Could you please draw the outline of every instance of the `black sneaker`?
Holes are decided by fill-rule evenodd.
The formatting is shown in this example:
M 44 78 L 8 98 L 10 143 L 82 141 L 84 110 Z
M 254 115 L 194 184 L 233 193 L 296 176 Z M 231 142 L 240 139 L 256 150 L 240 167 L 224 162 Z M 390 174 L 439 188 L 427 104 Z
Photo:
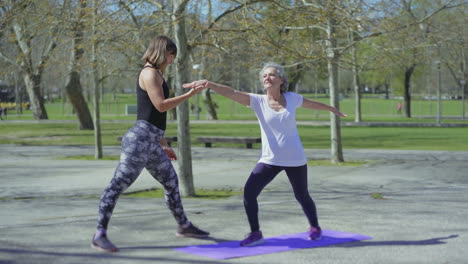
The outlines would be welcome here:
M 111 242 L 108 239 L 106 235 L 103 235 L 96 239 L 94 235 L 93 236 L 91 246 L 92 247 L 98 250 L 108 252 L 117 252 L 119 251 L 117 247 Z
M 181 237 L 186 237 L 201 238 L 205 238 L 209 236 L 209 232 L 204 231 L 195 226 L 191 223 L 190 224 L 188 227 L 184 228 L 180 225 L 179 226 L 176 233 L 176 236 Z

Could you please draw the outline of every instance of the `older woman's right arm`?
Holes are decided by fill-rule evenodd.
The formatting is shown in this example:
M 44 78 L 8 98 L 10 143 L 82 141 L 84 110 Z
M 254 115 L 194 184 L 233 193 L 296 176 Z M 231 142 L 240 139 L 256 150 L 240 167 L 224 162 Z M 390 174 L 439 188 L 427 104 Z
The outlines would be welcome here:
M 244 105 L 249 106 L 250 106 L 250 96 L 249 94 L 244 92 L 238 91 L 228 86 L 211 82 L 210 82 L 206 80 L 198 80 L 200 81 L 195 81 L 191 83 L 185 84 L 182 86 L 185 88 L 196 88 L 200 86 L 205 86 L 203 87 L 209 88 L 213 90 L 217 93 L 225 97 Z

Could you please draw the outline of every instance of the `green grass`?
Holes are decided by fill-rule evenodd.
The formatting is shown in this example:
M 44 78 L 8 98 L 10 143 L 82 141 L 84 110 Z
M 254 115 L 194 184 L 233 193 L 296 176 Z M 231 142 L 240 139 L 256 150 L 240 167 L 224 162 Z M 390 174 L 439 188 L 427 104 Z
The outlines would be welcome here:
M 414 127 L 342 127 L 342 140 L 343 148 L 356 149 L 389 149 L 422 150 L 468 151 L 468 128 Z M 0 123 L 0 144 L 37 145 L 94 145 L 94 131 L 79 130 L 75 124 L 40 124 Z M 204 146 L 197 142 L 196 137 L 205 135 L 234 136 L 260 136 L 260 130 L 258 124 L 191 124 L 191 140 L 193 146 Z M 330 127 L 299 126 L 298 130 L 305 148 L 312 148 L 325 149 L 330 148 Z M 132 122 L 123 124 L 102 124 L 102 140 L 104 145 L 120 145 L 116 138 L 122 135 L 132 126 Z M 177 135 L 176 124 L 169 124 L 165 135 Z M 244 144 L 213 144 L 213 147 L 231 147 L 244 148 Z M 261 144 L 254 144 L 254 148 L 259 148 Z
M 468 128 L 448 128 L 432 127 L 416 128 L 394 127 L 342 127 L 343 147 L 357 149 L 403 149 L 426 150 L 451 150 L 468 151 Z M 45 104 L 50 120 L 74 120 L 76 124 L 46 124 L 42 123 L 32 124 L 6 123 L 0 122 L 0 144 L 41 145 L 94 145 L 94 131 L 79 130 L 76 119 L 69 104 L 56 103 Z M 372 99 L 364 98 L 362 102 L 363 121 L 374 122 L 410 122 L 435 123 L 434 119 L 425 116 L 435 116 L 436 106 L 436 101 L 420 100 L 413 100 L 412 105 L 413 115 L 419 118 L 406 118 L 396 113 L 396 106 L 401 100 Z M 101 119 L 106 120 L 113 120 L 117 123 L 102 123 L 102 139 L 104 145 L 120 145 L 116 138 L 123 135 L 133 124 L 134 116 L 124 116 L 125 104 L 136 104 L 135 94 L 106 94 L 101 105 Z M 191 124 L 191 140 L 193 146 L 203 146 L 194 139 L 198 136 L 214 135 L 227 136 L 260 136 L 260 130 L 258 124 Z M 252 120 L 256 119 L 251 109 L 236 103 L 216 94 L 212 94 L 218 106 L 219 120 Z M 326 127 L 298 126 L 299 132 L 305 148 L 330 148 L 330 129 Z M 297 114 L 297 119 L 307 121 L 320 120 L 329 121 L 329 113 L 325 111 L 316 111 L 299 108 Z M 449 116 L 461 116 L 461 101 L 451 100 L 443 100 L 443 114 Z M 352 98 L 346 98 L 340 102 L 340 109 L 350 116 L 342 121 L 353 121 L 354 107 L 354 102 Z M 32 119 L 31 111 L 25 111 L 24 115 L 16 116 L 14 112 L 10 110 L 8 120 L 21 120 Z M 168 124 L 166 135 L 176 135 L 176 124 Z M 243 148 L 244 144 L 214 144 L 214 147 L 232 147 Z M 468 123 L 468 121 L 449 119 L 442 117 L 442 123 Z M 329 103 L 329 99 L 319 97 L 318 101 Z M 305 94 L 307 98 L 315 99 L 313 94 Z M 206 119 L 205 113 L 201 112 L 200 119 Z M 191 98 L 189 103 L 194 103 L 195 98 Z M 195 119 L 195 115 L 191 114 L 191 120 Z M 255 144 L 253 148 L 259 148 L 259 144 Z
M 352 166 L 359 166 L 364 165 L 369 163 L 370 162 L 362 161 L 349 161 L 338 163 L 333 163 L 329 160 L 309 160 L 307 163 L 308 166 Z
M 437 102 L 433 100 L 426 100 L 412 99 L 412 118 L 407 118 L 398 114 L 396 110 L 399 102 L 404 100 L 388 99 L 362 98 L 361 103 L 362 115 L 363 121 L 376 122 L 376 121 L 397 122 L 435 122 L 434 116 L 436 115 L 437 107 Z M 136 116 L 125 116 L 125 104 L 136 104 L 136 98 L 134 94 L 106 94 L 100 108 L 101 116 L 102 120 L 134 120 Z M 254 120 L 255 116 L 251 109 L 242 105 L 236 103 L 215 93 L 211 96 L 218 106 L 217 111 L 219 120 Z M 71 106 L 69 103 L 64 104 L 60 102 L 48 103 L 45 106 L 50 120 L 76 119 Z M 461 117 L 462 104 L 461 100 L 442 100 L 442 123 L 457 123 L 459 122 L 468 123 L 468 120 L 463 121 L 444 118 L 450 116 Z M 299 108 L 297 112 L 297 119 L 302 121 L 321 120 L 329 120 L 329 113 L 325 111 L 318 111 Z M 340 103 L 340 108 L 342 112 L 346 113 L 349 117 L 343 120 L 354 121 L 354 98 L 344 98 Z M 24 111 L 24 115 L 16 116 L 14 109 L 9 112 L 9 119 L 20 119 L 28 120 L 32 119 L 31 111 Z M 315 98 L 315 94 L 302 94 L 307 98 L 330 104 L 329 98 Z M 206 114 L 205 107 L 201 104 L 202 111 L 200 115 L 200 119 L 206 119 Z M 195 104 L 197 97 L 192 97 L 189 101 L 190 104 Z M 92 112 L 92 105 L 90 102 L 89 107 Z M 191 118 L 196 118 L 193 113 Z M 467 104 L 465 108 L 468 109 Z
M 397 113 L 397 106 L 399 102 L 403 102 L 403 100 L 389 99 L 381 99 L 365 98 L 361 100 L 361 106 L 363 121 L 413 122 L 417 119 L 424 122 L 434 122 L 434 119 L 420 118 L 419 117 L 436 116 L 437 106 L 436 101 L 424 100 L 412 100 L 412 114 L 415 118 L 410 119 L 402 116 Z M 255 116 L 249 108 L 238 104 L 217 94 L 213 94 L 213 98 L 219 106 L 218 111 L 220 119 L 255 119 Z M 329 113 L 324 111 L 318 111 L 300 108 L 297 111 L 297 119 L 305 121 L 320 120 L 329 120 Z M 446 116 L 461 116 L 462 112 L 462 102 L 459 100 L 444 100 L 442 103 L 442 114 Z M 353 98 L 346 98 L 340 102 L 340 109 L 349 116 L 346 120 L 354 121 L 354 110 L 355 104 Z M 307 98 L 318 101 L 323 103 L 330 104 L 329 98 L 314 98 L 314 94 L 302 94 Z M 204 117 L 204 112 L 202 112 L 201 117 Z
M 196 188 L 195 191 L 196 195 L 193 197 L 185 197 L 187 198 L 210 199 L 223 199 L 242 194 L 242 191 L 225 190 L 209 189 L 200 189 Z M 150 198 L 164 198 L 164 189 L 152 189 L 150 190 L 146 190 L 129 193 L 122 194 L 127 197 Z
M 387 198 L 384 198 L 383 194 L 379 193 L 372 193 L 371 196 L 371 198 L 378 200 L 383 200 Z
M 459 128 L 422 127 L 416 128 L 394 127 L 377 127 L 373 128 L 353 127 L 342 128 L 343 146 L 347 148 L 360 149 L 391 149 L 414 150 L 437 150 L 460 151 L 468 151 L 468 128 L 459 127 Z
M 0 144 L 38 145 L 94 145 L 94 131 L 86 130 L 79 130 L 76 124 L 10 124 L 0 123 Z M 104 145 L 114 145 L 118 144 L 116 138 L 121 135 L 133 125 L 131 124 L 104 124 L 102 127 L 102 141 Z

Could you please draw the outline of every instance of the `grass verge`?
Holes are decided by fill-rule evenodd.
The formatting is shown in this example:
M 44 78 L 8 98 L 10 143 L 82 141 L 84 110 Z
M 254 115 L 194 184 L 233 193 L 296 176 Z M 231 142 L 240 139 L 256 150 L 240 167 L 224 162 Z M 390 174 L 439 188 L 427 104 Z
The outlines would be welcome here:
M 463 127 L 347 127 L 341 127 L 343 149 L 390 149 L 423 150 L 468 151 L 468 128 Z M 88 130 L 79 130 L 75 124 L 38 124 L 0 123 L 0 144 L 37 145 L 94 145 L 94 131 Z M 203 144 L 196 141 L 196 137 L 209 135 L 230 136 L 260 136 L 260 130 L 258 124 L 191 124 L 191 136 L 192 146 L 203 146 Z M 325 149 L 330 148 L 330 127 L 299 126 L 298 130 L 305 148 Z M 123 124 L 102 124 L 102 139 L 103 145 L 119 145 L 118 136 L 122 136 L 132 125 L 130 122 Z M 177 135 L 177 128 L 175 124 L 169 124 L 166 132 L 167 136 Z M 244 144 L 213 144 L 213 147 L 231 147 L 244 148 Z M 254 148 L 260 148 L 260 144 L 254 144 Z
M 222 190 L 214 189 L 202 189 L 196 188 L 195 191 L 196 194 L 195 197 L 186 197 L 184 198 L 207 199 L 223 199 L 242 194 L 242 191 L 235 191 L 228 189 L 220 189 Z M 134 192 L 122 194 L 127 197 L 150 198 L 164 198 L 164 189 L 153 189 Z
M 309 160 L 307 163 L 308 166 L 361 166 L 369 163 L 371 162 L 365 161 L 347 161 L 339 163 L 333 163 L 329 160 Z

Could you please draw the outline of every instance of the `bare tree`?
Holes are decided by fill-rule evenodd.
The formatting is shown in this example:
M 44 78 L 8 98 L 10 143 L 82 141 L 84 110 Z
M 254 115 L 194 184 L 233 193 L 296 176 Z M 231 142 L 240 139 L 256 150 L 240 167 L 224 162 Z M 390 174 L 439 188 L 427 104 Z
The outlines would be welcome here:
M 361 100 L 361 91 L 360 84 L 359 71 L 359 67 L 357 57 L 357 49 L 358 43 L 354 43 L 352 47 L 351 48 L 351 57 L 352 61 L 351 63 L 352 67 L 353 79 L 353 84 L 355 100 L 355 122 L 360 122 L 362 121 Z M 355 40 L 354 36 L 356 35 L 351 30 L 350 34 L 351 42 L 354 42 Z
M 91 130 L 94 129 L 93 121 L 86 101 L 83 95 L 83 90 L 81 82 L 81 76 L 82 66 L 80 66 L 80 61 L 83 57 L 85 53 L 83 46 L 85 28 L 85 17 L 87 14 L 87 0 L 79 0 L 76 9 L 76 17 L 72 21 L 71 29 L 72 37 L 70 49 L 70 60 L 68 66 L 68 73 L 65 88 L 66 93 L 76 113 L 79 123 L 79 129 L 87 129 Z
M 175 38 L 175 42 L 178 48 L 178 53 L 175 65 L 175 77 L 174 84 L 176 88 L 176 95 L 180 95 L 185 92 L 182 87 L 182 84 L 190 81 L 189 60 L 190 49 L 187 42 L 185 14 L 186 8 L 189 1 L 187 0 L 173 0 L 173 7 L 172 20 Z M 195 196 L 195 191 L 193 183 L 191 147 L 190 129 L 189 122 L 189 111 L 188 102 L 186 101 L 177 106 L 178 139 L 179 173 L 179 177 L 181 180 L 181 193 L 186 196 Z
M 49 59 L 51 53 L 56 46 L 56 35 L 60 26 L 56 19 L 49 23 L 50 19 L 43 18 L 59 16 L 64 13 L 64 9 L 57 9 L 49 5 L 45 2 L 35 3 L 32 1 L 19 1 L 11 0 L 6 2 L 1 6 L 2 14 L 1 18 L 2 22 L 2 31 L 7 30 L 10 34 L 1 34 L 5 36 L 13 36 L 12 41 L 17 49 L 16 54 L 4 54 L 4 50 L 0 50 L 0 57 L 2 60 L 16 68 L 21 75 L 25 84 L 34 118 L 37 120 L 44 119 L 49 119 L 44 105 L 44 96 L 41 87 L 41 82 L 45 67 Z
M 406 117 L 411 118 L 412 86 L 412 79 L 418 66 L 431 61 L 433 56 L 440 56 L 440 49 L 443 42 L 442 40 L 435 38 L 430 25 L 437 15 L 454 8 L 459 8 L 467 4 L 456 0 L 449 0 L 441 2 L 425 1 L 419 2 L 404 0 L 390 2 L 382 1 L 383 9 L 387 10 L 385 18 L 381 18 L 379 22 L 380 31 L 375 32 L 370 36 L 379 36 L 374 42 L 386 66 L 396 65 L 400 67 L 403 77 L 403 85 L 404 89 L 403 93 L 405 102 L 404 107 Z M 426 54 L 430 54 L 429 58 L 427 58 Z
M 97 0 L 92 0 L 92 8 L 91 35 L 91 62 L 93 81 L 93 92 L 94 114 L 94 128 L 95 150 L 95 159 L 102 159 L 103 155 L 102 140 L 101 132 L 100 115 L 100 87 L 98 67 L 97 51 L 98 47 L 97 36 L 97 21 L 98 11 Z
M 175 78 L 174 82 L 176 89 L 176 96 L 185 92 L 182 87 L 183 83 L 191 81 L 190 72 L 189 60 L 193 47 L 189 43 L 186 24 L 187 8 L 189 0 L 173 0 L 172 23 L 176 43 L 179 49 L 175 66 Z M 189 116 L 189 111 L 188 102 L 184 102 L 177 107 L 178 135 L 179 167 L 179 176 L 181 180 L 181 193 L 188 196 L 194 196 L 195 192 L 193 185 L 193 180 L 190 137 Z M 239 4 L 233 0 L 233 5 L 225 10 L 220 10 L 220 15 L 215 18 L 206 28 L 204 32 L 208 32 L 217 23 L 222 19 L 232 13 L 240 10 L 244 7 L 262 1 L 255 1 L 251 0 Z M 197 39 L 200 40 L 203 38 L 204 34 L 200 34 Z

